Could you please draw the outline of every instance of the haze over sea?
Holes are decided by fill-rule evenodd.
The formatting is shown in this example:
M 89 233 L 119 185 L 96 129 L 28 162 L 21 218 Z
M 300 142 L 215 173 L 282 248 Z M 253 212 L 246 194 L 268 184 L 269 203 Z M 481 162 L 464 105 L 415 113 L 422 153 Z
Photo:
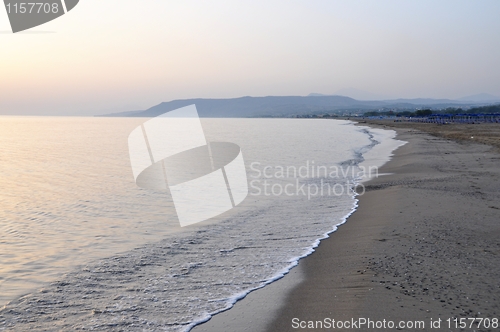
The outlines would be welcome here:
M 84 308 L 94 315 L 90 321 L 86 314 L 73 316 L 72 327 L 80 326 L 103 328 L 114 322 L 126 325 L 128 329 L 165 326 L 172 330 L 184 330 L 233 304 L 235 300 L 283 275 L 303 256 L 310 254 L 320 239 L 336 229 L 356 207 L 357 200 L 350 189 L 361 180 L 360 171 L 365 167 L 382 165 L 402 142 L 394 140 L 394 132 L 354 126 L 350 121 L 301 119 L 201 119 L 208 141 L 222 141 L 236 143 L 241 147 L 247 170 L 250 192 L 244 202 L 232 210 L 209 221 L 180 229 L 171 199 L 167 193 L 137 188 L 132 176 L 126 139 L 132 130 L 147 119 L 139 118 L 0 117 L 0 307 L 12 300 L 21 306 L 33 300 L 54 301 L 50 309 L 60 316 L 76 307 Z M 312 174 L 313 166 L 352 170 L 346 173 Z M 280 176 L 275 171 L 287 167 L 291 169 L 308 168 L 307 176 L 290 173 Z M 309 191 L 327 185 L 337 191 L 319 194 Z M 137 317 L 120 313 L 141 311 L 141 322 L 132 321 Z M 280 192 L 288 183 L 291 195 Z M 34 293 L 20 299 L 23 294 Z

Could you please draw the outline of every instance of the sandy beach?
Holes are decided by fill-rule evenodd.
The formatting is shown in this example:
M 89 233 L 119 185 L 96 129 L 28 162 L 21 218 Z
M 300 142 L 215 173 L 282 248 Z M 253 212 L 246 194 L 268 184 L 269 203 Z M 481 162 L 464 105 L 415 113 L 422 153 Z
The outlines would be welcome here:
M 379 177 L 364 183 L 366 192 L 359 196 L 358 208 L 338 230 L 322 241 L 312 254 L 303 259 L 283 278 L 249 294 L 230 309 L 214 316 L 207 322 L 194 327 L 191 331 L 274 331 L 339 330 L 348 324 L 351 330 L 391 330 L 390 323 L 400 330 L 434 330 L 457 331 L 464 320 L 464 331 L 498 331 L 500 276 L 500 156 L 496 146 L 481 143 L 480 136 L 494 141 L 500 132 L 500 128 L 489 125 L 413 127 L 406 123 L 376 121 L 359 125 L 397 130 L 397 139 L 409 142 L 395 151 L 394 157 L 379 170 Z M 185 330 L 191 322 L 180 324 L 168 314 L 189 311 L 193 303 L 180 301 L 169 296 L 192 286 L 197 294 L 209 284 L 211 280 L 195 279 L 197 266 L 177 264 L 165 267 L 166 258 L 181 252 L 182 262 L 208 257 L 218 248 L 217 227 L 197 239 L 203 245 L 186 259 L 186 251 L 193 240 L 165 240 L 99 260 L 72 271 L 40 289 L 15 299 L 0 310 L 0 331 L 62 331 L 85 330 L 116 331 L 140 331 Z M 332 216 L 320 200 L 318 205 L 293 209 L 286 204 L 275 217 L 281 220 L 310 218 L 316 213 Z M 231 234 L 224 228 L 225 236 L 242 239 L 240 228 L 236 227 Z M 454 141 L 443 137 L 458 131 L 462 138 Z M 194 282 L 182 283 L 184 276 L 192 273 Z M 482 318 L 489 327 L 478 327 L 470 323 L 480 323 Z M 195 300 L 202 304 L 214 304 L 207 298 Z M 280 225 L 278 233 L 291 234 Z M 229 260 L 226 274 L 230 273 L 233 262 Z M 244 214 L 240 222 L 248 222 Z M 321 125 L 329 120 L 317 120 Z
M 412 330 L 409 326 L 424 322 L 423 330 L 435 329 L 448 330 L 459 330 L 460 319 L 483 318 L 493 322 L 500 317 L 499 297 L 500 251 L 500 156 L 494 142 L 500 131 L 498 126 L 475 125 L 460 127 L 447 126 L 422 128 L 411 124 L 378 121 L 368 124 L 377 127 L 396 129 L 398 139 L 409 142 L 397 150 L 393 159 L 379 171 L 390 174 L 372 180 L 366 184 L 366 193 L 359 197 L 359 208 L 338 231 L 322 242 L 313 254 L 301 260 L 296 268 L 282 279 L 250 294 L 231 309 L 214 317 L 208 322 L 194 328 L 193 331 L 286 331 L 328 328 L 327 324 L 363 319 L 374 322 L 392 321 L 396 324 L 403 322 L 405 327 L 398 330 Z M 495 331 L 494 327 L 477 327 L 477 319 L 463 331 Z M 465 137 L 486 135 L 490 138 L 482 144 Z M 363 325 L 360 330 L 377 330 Z M 459 132 L 461 137 L 453 137 L 452 132 Z
M 340 1 L 94 1 L 64 0 L 35 2 L 4 0 L 5 11 L 0 21 L 0 277 L 0 332 L 192 332 L 389 331 L 500 331 L 500 0 Z

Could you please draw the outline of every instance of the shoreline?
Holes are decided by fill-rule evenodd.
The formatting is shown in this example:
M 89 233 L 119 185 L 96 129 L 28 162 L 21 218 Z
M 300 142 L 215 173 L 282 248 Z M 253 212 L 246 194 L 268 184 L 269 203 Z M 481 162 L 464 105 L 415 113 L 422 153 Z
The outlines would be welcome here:
M 498 317 L 500 313 L 496 299 L 500 292 L 496 279 L 500 272 L 500 268 L 494 262 L 500 252 L 500 226 L 496 221 L 500 216 L 500 207 L 493 204 L 500 199 L 498 188 L 500 173 L 496 166 L 500 157 L 486 145 L 464 144 L 431 136 L 418 130 L 390 125 L 384 128 L 395 129 L 399 135 L 395 138 L 409 142 L 396 150 L 392 159 L 381 168 L 381 173 L 393 173 L 368 181 L 366 194 L 358 197 L 358 208 L 338 230 L 322 241 L 313 254 L 300 260 L 298 265 L 281 279 L 249 294 L 227 311 L 214 316 L 210 321 L 195 327 L 190 331 L 285 331 L 296 330 L 292 324 L 293 317 L 305 322 L 327 319 L 348 320 L 364 317 L 374 320 L 421 320 L 430 325 L 430 319 L 461 317 Z M 491 268 L 478 270 L 473 280 L 466 270 L 460 275 L 456 265 L 466 269 L 471 265 Z M 381 128 L 384 124 L 366 122 L 358 124 Z M 476 189 L 470 191 L 471 181 Z M 469 219 L 477 219 L 472 225 Z M 480 256 L 475 251 L 486 253 Z
M 500 252 L 500 183 L 499 155 L 491 151 L 491 147 L 468 142 L 459 143 L 434 137 L 417 130 L 382 124 L 386 128 L 397 127 L 397 138 L 409 142 L 394 152 L 394 157 L 380 168 L 382 176 L 363 183 L 368 191 L 358 198 L 356 208 L 344 216 L 344 222 L 314 249 L 283 277 L 246 295 L 231 308 L 213 316 L 208 322 L 193 327 L 191 331 L 290 331 L 309 322 L 322 324 L 327 319 L 346 321 L 363 317 L 375 321 L 421 320 L 481 317 L 497 319 L 500 311 L 497 298 L 500 293 L 498 256 Z M 138 249 L 134 254 L 126 253 L 112 256 L 67 275 L 34 293 L 21 297 L 0 311 L 0 330 L 42 329 L 57 324 L 61 330 L 77 328 L 120 330 L 126 326 L 140 328 L 138 320 L 150 329 L 170 327 L 183 330 L 194 325 L 170 324 L 168 314 L 180 303 L 168 302 L 168 290 L 164 285 L 165 275 L 161 263 L 164 257 L 184 248 L 181 243 L 168 241 Z M 329 214 L 320 204 L 308 209 L 283 209 L 276 217 L 285 221 L 289 210 L 296 217 L 299 212 L 302 219 L 311 217 L 311 212 Z M 357 125 L 381 128 L 376 125 L 364 122 Z M 205 234 L 207 241 L 213 237 Z

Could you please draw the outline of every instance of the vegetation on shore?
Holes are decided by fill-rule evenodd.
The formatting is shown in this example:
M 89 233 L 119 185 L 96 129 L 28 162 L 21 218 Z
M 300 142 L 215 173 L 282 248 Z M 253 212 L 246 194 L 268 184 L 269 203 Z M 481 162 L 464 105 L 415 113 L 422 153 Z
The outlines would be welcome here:
M 385 116 L 408 117 L 425 117 L 430 116 L 434 114 L 440 114 L 455 115 L 460 114 L 464 115 L 485 114 L 500 114 L 500 104 L 495 104 L 497 105 L 492 105 L 479 107 L 475 107 L 467 110 L 460 108 L 447 108 L 443 110 L 432 110 L 428 109 L 413 111 L 382 111 L 373 111 L 365 112 L 364 115 L 365 117 L 376 116 Z

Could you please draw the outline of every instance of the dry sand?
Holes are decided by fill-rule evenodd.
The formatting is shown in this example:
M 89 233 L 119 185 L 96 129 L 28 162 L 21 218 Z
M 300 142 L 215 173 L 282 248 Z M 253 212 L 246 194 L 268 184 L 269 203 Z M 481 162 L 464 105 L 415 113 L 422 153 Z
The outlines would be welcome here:
M 496 123 L 466 124 L 447 124 L 445 125 L 429 123 L 397 122 L 393 120 L 363 120 L 359 122 L 389 128 L 416 129 L 438 137 L 455 140 L 465 144 L 470 143 L 479 143 L 489 145 L 495 147 L 497 152 L 500 152 L 500 125 Z
M 446 328 L 448 318 L 500 318 L 500 155 L 490 146 L 476 143 L 470 136 L 500 137 L 500 125 L 472 125 L 468 128 L 440 126 L 447 129 L 440 132 L 431 125 L 423 129 L 435 135 L 430 135 L 408 124 L 379 122 L 375 126 L 389 126 L 397 130 L 399 139 L 410 142 L 397 151 L 394 158 L 381 169 L 381 173 L 393 173 L 373 180 L 366 184 L 367 192 L 360 199 L 359 208 L 338 231 L 322 242 L 312 255 L 301 260 L 298 266 L 281 280 L 250 294 L 232 309 L 214 317 L 208 322 L 197 327 L 192 331 L 301 331 L 293 328 L 292 319 L 297 318 L 302 321 L 315 321 L 330 318 L 341 320 L 364 318 L 373 320 L 412 321 L 420 320 L 426 323 L 424 330 L 430 330 L 430 320 L 442 319 L 441 330 L 460 330 Z M 452 131 L 459 131 L 459 142 L 437 137 L 448 137 Z M 463 331 L 499 331 L 492 328 L 468 328 Z

